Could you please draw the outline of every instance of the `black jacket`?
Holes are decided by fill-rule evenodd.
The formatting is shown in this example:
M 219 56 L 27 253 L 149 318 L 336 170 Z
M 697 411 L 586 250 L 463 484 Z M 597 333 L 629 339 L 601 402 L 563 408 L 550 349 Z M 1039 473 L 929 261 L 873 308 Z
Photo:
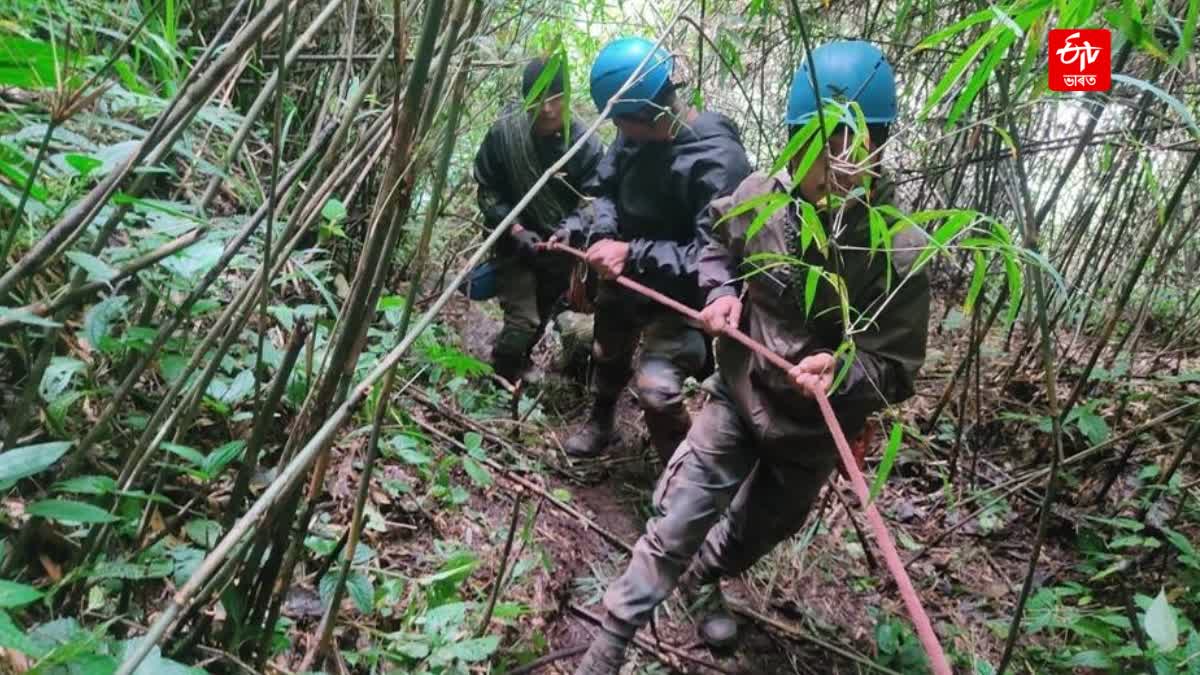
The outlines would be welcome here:
M 624 273 L 692 305 L 700 305 L 696 282 L 696 259 L 699 248 L 707 239 L 713 223 L 707 207 L 713 199 L 728 195 L 752 172 L 738 130 L 730 119 L 717 113 L 705 112 L 681 129 L 671 142 L 636 144 L 619 134 L 598 168 L 595 183 L 586 185 L 586 191 L 596 198 L 563 221 L 573 245 L 582 246 L 607 237 L 630 242 L 630 254 Z
M 502 221 L 524 195 L 524 191 L 510 180 L 502 154 L 505 150 L 500 138 L 500 121 L 492 126 L 476 154 L 474 169 L 474 175 L 478 185 L 478 201 L 485 228 L 492 229 Z M 562 170 L 544 186 L 562 206 L 565 214 L 577 207 L 586 183 L 594 183 L 596 170 L 605 152 L 604 145 L 593 135 L 567 163 Z M 569 145 L 562 133 L 549 137 L 533 137 L 541 172 L 548 168 L 564 154 Z M 517 220 L 523 227 L 534 230 L 544 236 L 550 236 L 559 223 L 539 223 L 531 210 L 526 209 Z M 572 120 L 570 138 L 572 144 L 584 133 L 585 127 Z M 503 114 L 513 114 L 514 107 L 509 107 Z

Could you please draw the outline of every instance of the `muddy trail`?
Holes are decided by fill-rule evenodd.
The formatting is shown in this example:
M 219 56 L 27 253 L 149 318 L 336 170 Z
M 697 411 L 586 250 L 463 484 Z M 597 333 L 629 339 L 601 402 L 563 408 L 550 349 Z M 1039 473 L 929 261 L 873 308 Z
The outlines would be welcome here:
M 507 623 L 514 642 L 543 646 L 536 673 L 570 673 L 597 627 L 604 588 L 620 571 L 650 512 L 650 495 L 662 466 L 649 445 L 632 392 L 623 394 L 618 415 L 620 439 L 603 458 L 584 462 L 569 460 L 560 445 L 586 415 L 588 400 L 582 381 L 555 374 L 561 362 L 556 336 L 550 330 L 534 353 L 541 381 L 506 418 L 471 419 L 448 401 L 419 400 L 410 413 L 420 427 L 463 450 L 464 433 L 482 435 L 497 480 L 490 489 L 472 497 L 467 517 L 431 513 L 425 525 L 437 539 L 455 539 L 475 548 L 483 560 L 471 580 L 485 596 L 503 568 L 503 599 L 526 606 L 528 613 Z M 625 672 L 776 673 L 910 672 L 919 648 L 909 629 L 896 589 L 866 538 L 864 522 L 848 484 L 839 478 L 823 492 L 806 527 L 740 578 L 724 582 L 724 591 L 740 613 L 741 637 L 735 650 L 717 654 L 699 643 L 688 610 L 676 594 L 639 635 L 641 645 Z M 948 650 L 995 655 L 1002 644 L 988 624 L 1004 617 L 1023 564 L 1020 545 L 1008 555 L 1006 541 L 1020 542 L 1031 536 L 1033 519 L 997 514 L 983 533 L 977 523 L 959 522 L 949 536 L 937 536 L 972 508 L 968 503 L 952 513 L 936 513 L 944 485 L 933 469 L 941 461 L 918 452 L 902 455 L 892 481 L 877 501 L 909 565 L 910 573 Z M 446 316 L 447 328 L 461 336 L 463 351 L 485 362 L 499 327 L 498 311 L 492 305 L 459 303 Z M 510 521 L 525 525 L 515 544 L 503 537 Z M 701 405 L 703 394 L 697 387 L 688 400 L 693 410 Z M 405 558 L 419 563 L 423 555 L 410 550 Z

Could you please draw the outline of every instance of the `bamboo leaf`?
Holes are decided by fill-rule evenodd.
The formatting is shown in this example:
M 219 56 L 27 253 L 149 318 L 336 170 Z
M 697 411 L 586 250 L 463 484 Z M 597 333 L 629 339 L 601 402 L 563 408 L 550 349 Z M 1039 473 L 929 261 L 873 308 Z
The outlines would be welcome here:
M 952 64 L 932 91 L 919 115 L 922 119 L 926 118 L 929 112 L 940 103 L 950 90 L 961 78 L 970 64 L 974 62 L 978 55 L 1002 34 L 1003 27 L 994 27 L 986 32 L 963 52 Z
M 806 253 L 813 240 L 818 238 L 818 232 L 822 235 L 821 239 L 823 239 L 824 232 L 814 206 L 810 203 L 806 201 L 800 202 L 801 220 L 800 234 L 801 240 L 801 249 L 802 253 Z M 823 249 L 823 245 L 819 244 Z
M 982 289 L 986 274 L 987 266 L 987 262 L 983 254 L 979 251 L 973 251 L 974 267 L 972 279 L 964 304 L 964 312 L 971 313 Z
M 6 608 L 20 607 L 31 603 L 43 597 L 43 593 L 34 587 L 24 584 L 0 579 L 0 608 Z
M 822 269 L 814 265 L 809 267 L 806 275 L 805 286 L 805 316 L 807 317 L 811 314 L 811 310 L 815 297 L 818 285 L 822 276 Z
M 1114 81 L 1120 82 L 1140 88 L 1153 94 L 1169 106 L 1183 121 L 1197 138 L 1200 138 L 1200 127 L 1192 113 L 1180 100 L 1158 87 L 1146 81 L 1123 74 L 1115 73 L 1111 76 Z
M 914 52 L 933 47 L 962 32 L 973 26 L 991 21 L 995 16 L 990 8 L 979 11 L 964 19 L 955 23 L 948 27 L 929 36 L 923 40 L 914 48 Z
M 1012 33 L 1006 33 L 993 45 L 956 100 L 949 114 L 945 125 L 946 129 L 952 128 L 962 115 L 970 106 L 990 78 L 996 67 L 1016 38 Z M 1020 29 L 1013 24 L 1015 29 Z
M 1014 38 L 1024 38 L 1024 32 L 1018 24 L 1005 12 L 994 5 L 991 5 L 990 8 L 997 20 L 1011 31 Z
M 115 522 L 119 519 L 104 510 L 94 505 L 75 501 L 51 499 L 37 502 L 28 506 L 25 510 L 27 514 L 61 522 L 84 524 L 98 524 Z
M 1178 66 L 1191 51 L 1195 40 L 1198 18 L 1200 14 L 1200 0 L 1190 0 L 1179 42 L 1171 59 L 1171 65 Z
M 188 461 L 196 467 L 200 468 L 204 466 L 206 458 L 202 453 L 190 447 L 168 442 L 163 442 L 162 447 L 169 452 Z
M 5 321 L 12 321 L 28 325 L 51 328 L 61 326 L 62 324 L 46 318 L 35 315 L 27 311 L 17 308 L 0 307 L 0 320 Z
M 55 492 L 78 494 L 102 495 L 114 492 L 117 488 L 117 483 L 113 478 L 101 475 L 89 475 L 72 478 L 55 484 L 53 488 Z
M 1009 307 L 1006 316 L 1006 321 L 1010 326 L 1015 320 L 1020 306 L 1020 302 L 1023 291 L 1023 284 L 1021 271 L 1019 266 L 1013 256 L 1006 253 L 1004 256 L 1004 264 L 1009 290 Z
M 869 501 L 874 501 L 888 478 L 895 462 L 903 435 L 903 426 L 897 423 L 893 425 L 889 436 L 889 440 L 884 452 L 880 465 L 876 472 L 869 494 Z
M 759 209 L 777 200 L 781 193 L 773 192 L 768 193 L 756 196 L 738 203 L 721 217 L 714 225 L 719 225 L 731 219 L 744 214 L 752 210 Z
M 757 211 L 756 215 L 748 227 L 745 236 L 747 240 L 751 239 L 764 227 L 766 223 L 777 211 L 791 203 L 791 197 L 784 193 L 771 192 L 768 196 L 772 198 L 766 201 L 768 202 Z
M 914 272 L 922 268 L 933 255 L 945 249 L 946 245 L 956 237 L 974 219 L 974 214 L 970 212 L 958 212 L 953 215 L 935 231 L 931 237 L 930 244 L 925 247 L 918 256 L 912 267 Z
M 41 472 L 47 469 L 66 453 L 71 446 L 72 442 L 53 442 L 25 446 L 6 451 L 0 455 L 0 483 L 6 484 Z

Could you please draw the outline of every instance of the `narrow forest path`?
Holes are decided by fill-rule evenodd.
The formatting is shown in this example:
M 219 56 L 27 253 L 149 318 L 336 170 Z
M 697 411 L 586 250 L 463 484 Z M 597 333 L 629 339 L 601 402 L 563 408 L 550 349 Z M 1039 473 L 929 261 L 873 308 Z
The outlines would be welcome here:
M 840 480 L 818 500 L 818 514 L 800 535 L 782 546 L 743 578 L 726 582 L 726 592 L 740 606 L 760 616 L 756 621 L 743 616 L 743 638 L 733 653 L 714 654 L 699 643 L 686 610 L 676 597 L 658 617 L 657 638 L 697 660 L 691 662 L 674 652 L 670 660 L 683 672 L 716 672 L 701 663 L 711 663 L 728 673 L 832 673 L 865 671 L 861 659 L 873 659 L 881 620 L 885 636 L 894 634 L 895 667 L 903 671 L 904 651 L 917 649 L 914 639 L 904 643 L 906 620 L 892 584 L 864 546 L 847 506 L 856 503 L 847 485 Z M 544 503 L 538 508 L 537 539 L 548 559 L 547 577 L 538 594 L 555 602 L 541 606 L 536 620 L 516 629 L 540 626 L 550 653 L 586 644 L 596 627 L 584 614 L 602 615 L 602 591 L 625 564 L 626 552 L 589 523 L 629 546 L 639 537 L 650 511 L 649 496 L 662 466 L 648 445 L 640 415 L 630 391 L 622 397 L 619 417 L 620 439 L 605 458 L 591 462 L 571 462 L 561 453 L 560 444 L 585 415 L 587 399 L 580 383 L 562 384 L 550 372 L 541 404 L 546 412 L 540 431 L 522 438 L 542 438 L 541 447 L 523 450 L 542 457 L 551 470 L 528 476 L 531 481 L 544 480 L 543 491 L 561 498 L 576 514 Z M 989 604 L 997 617 L 1003 616 L 1003 596 L 1019 576 L 1019 559 L 1002 566 L 986 549 L 970 554 L 951 537 L 913 567 L 914 578 L 948 644 L 952 634 L 970 641 L 973 653 L 988 652 L 999 647 L 986 625 Z M 905 457 L 894 481 L 880 498 L 881 507 L 909 558 L 938 533 L 927 502 L 938 499 L 942 485 L 932 472 Z M 463 304 L 453 313 L 467 352 L 484 361 L 500 325 L 493 307 Z M 545 337 L 534 355 L 541 369 L 553 370 L 553 335 Z M 562 658 L 541 671 L 570 673 L 576 658 Z M 490 518 L 503 523 L 505 506 L 489 506 Z M 1031 532 L 1021 523 L 1013 523 L 1015 538 L 1022 539 Z M 694 391 L 688 405 L 699 407 L 703 393 Z M 657 661 L 642 651 L 637 661 L 645 666 Z M 651 644 L 656 638 L 648 627 L 641 635 Z M 973 528 L 963 527 L 961 537 L 975 534 Z M 961 590 L 971 601 L 954 599 Z M 543 497 L 526 495 L 534 504 Z

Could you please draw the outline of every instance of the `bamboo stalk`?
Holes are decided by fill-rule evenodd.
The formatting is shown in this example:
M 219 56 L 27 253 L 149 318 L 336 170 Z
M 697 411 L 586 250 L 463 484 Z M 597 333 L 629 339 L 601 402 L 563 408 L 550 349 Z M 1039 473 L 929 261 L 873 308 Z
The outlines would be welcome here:
M 508 230 L 535 195 L 583 146 L 605 120 L 613 105 L 629 89 L 634 77 L 626 81 L 593 122 L 557 160 L 534 183 L 513 209 L 492 231 L 483 243 L 467 261 L 447 287 L 424 313 L 401 342 L 388 353 L 365 378 L 351 389 L 348 396 L 314 432 L 306 443 L 281 470 L 279 474 L 199 565 L 188 582 L 178 589 L 150 627 L 146 635 L 138 644 L 138 649 L 127 654 L 116 675 L 130 675 L 144 660 L 149 653 L 168 633 L 168 628 L 199 589 L 216 571 L 238 543 L 330 444 L 341 425 L 366 397 L 373 385 L 404 356 L 418 338 L 432 323 L 473 269 Z M 643 68 L 650 54 L 638 68 Z

